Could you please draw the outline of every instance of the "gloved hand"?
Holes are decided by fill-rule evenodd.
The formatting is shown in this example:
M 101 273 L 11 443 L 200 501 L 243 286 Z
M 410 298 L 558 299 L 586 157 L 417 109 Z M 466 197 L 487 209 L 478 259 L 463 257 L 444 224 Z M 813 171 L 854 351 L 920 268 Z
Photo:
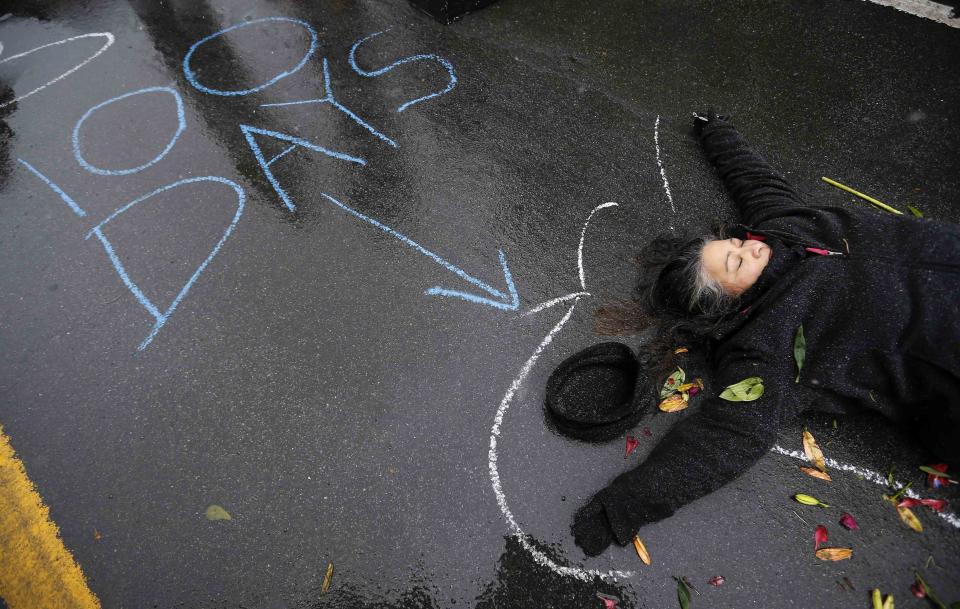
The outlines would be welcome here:
M 602 503 L 599 499 L 593 498 L 576 513 L 571 530 L 575 538 L 575 542 L 584 552 L 588 556 L 596 556 L 603 552 L 614 540 L 613 534 Z

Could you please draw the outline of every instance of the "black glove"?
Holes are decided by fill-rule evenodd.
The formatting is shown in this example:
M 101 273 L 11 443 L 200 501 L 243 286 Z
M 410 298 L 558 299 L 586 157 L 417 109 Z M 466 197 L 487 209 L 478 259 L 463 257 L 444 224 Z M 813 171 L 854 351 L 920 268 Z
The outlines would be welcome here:
M 615 539 L 602 503 L 599 499 L 594 498 L 580 509 L 575 516 L 571 530 L 575 538 L 575 542 L 584 552 L 588 556 L 596 556 L 603 552 Z

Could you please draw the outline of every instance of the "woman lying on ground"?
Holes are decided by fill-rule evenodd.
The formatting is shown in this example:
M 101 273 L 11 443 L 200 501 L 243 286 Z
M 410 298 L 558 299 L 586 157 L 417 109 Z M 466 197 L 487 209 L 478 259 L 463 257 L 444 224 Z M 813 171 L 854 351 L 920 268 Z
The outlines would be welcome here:
M 734 200 L 741 224 L 727 228 L 727 232 L 688 240 L 666 235 L 654 240 L 641 257 L 643 267 L 636 303 L 642 314 L 633 320 L 635 328 L 653 324 L 657 336 L 643 349 L 666 362 L 679 344 L 704 353 L 713 370 L 701 409 L 675 426 L 640 466 L 615 478 L 577 513 L 572 529 L 577 543 L 589 556 L 600 554 L 612 541 L 627 545 L 641 526 L 669 517 L 674 511 L 730 482 L 762 457 L 775 443 L 779 430 L 806 411 L 852 412 L 865 409 L 879 412 L 917 435 L 942 460 L 960 465 L 960 225 L 875 212 L 865 209 L 807 206 L 781 175 L 759 156 L 729 122 L 712 114 L 695 120 L 695 132 Z M 756 375 L 762 378 L 765 393 L 755 402 L 729 402 L 718 397 L 723 388 Z M 800 325 L 806 340 L 806 359 L 799 373 L 794 356 L 794 340 Z

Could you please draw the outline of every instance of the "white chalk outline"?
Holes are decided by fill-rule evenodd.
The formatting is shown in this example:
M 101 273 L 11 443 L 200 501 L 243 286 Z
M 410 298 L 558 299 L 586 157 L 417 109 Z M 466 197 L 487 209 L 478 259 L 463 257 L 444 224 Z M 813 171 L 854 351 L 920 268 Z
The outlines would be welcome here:
M 570 294 L 544 302 L 523 314 L 527 316 L 571 299 L 575 300 L 560 321 L 549 331 L 522 367 L 519 374 L 511 383 L 498 407 L 491 430 L 488 463 L 491 483 L 498 505 L 514 536 L 535 562 L 562 576 L 566 576 L 587 582 L 593 581 L 596 577 L 615 580 L 633 577 L 636 572 L 615 570 L 604 571 L 559 565 L 543 552 L 534 547 L 516 520 L 508 505 L 499 474 L 497 448 L 504 417 L 517 391 L 526 379 L 543 352 L 569 320 L 581 298 L 591 296 L 586 290 L 586 281 L 583 266 L 583 250 L 586 232 L 593 215 L 601 209 L 618 206 L 616 202 L 607 202 L 594 208 L 588 216 L 582 228 L 578 250 L 578 274 L 583 291 Z M 887 486 L 887 479 L 875 471 L 827 458 L 825 464 L 836 470 L 853 473 L 882 486 Z M 774 445 L 771 452 L 803 461 L 809 461 L 803 453 Z M 956 528 L 960 528 L 960 518 L 950 512 L 937 512 L 937 515 Z M 912 498 L 920 498 L 916 492 L 906 489 L 905 495 Z M 896 486 L 905 486 L 898 481 L 893 481 Z
M 93 37 L 104 37 L 108 40 L 98 51 L 79 64 L 37 88 L 25 94 L 7 102 L 0 104 L 0 108 L 23 100 L 70 75 L 78 70 L 101 54 L 114 44 L 115 38 L 111 32 L 97 32 L 84 34 L 49 43 L 43 45 L 21 53 L 0 60 L 0 64 L 22 57 L 29 55 L 37 51 L 54 46 L 56 46 L 79 39 Z
M 583 250 L 586 232 L 589 226 L 591 220 L 596 212 L 602 209 L 619 206 L 618 203 L 610 201 L 597 206 L 589 214 L 582 227 L 578 248 L 577 262 L 578 266 L 578 275 L 580 283 L 581 291 L 572 293 L 545 301 L 536 305 L 519 316 L 524 317 L 547 309 L 566 301 L 583 296 L 590 296 L 591 294 L 587 291 L 583 263 Z
M 594 214 L 602 209 L 619 205 L 614 202 L 607 202 L 596 207 L 591 211 L 583 225 L 578 250 L 578 271 L 581 287 L 585 292 L 572 294 L 548 301 L 528 312 L 528 314 L 574 297 L 574 302 L 563 317 L 547 334 L 521 369 L 520 373 L 511 384 L 504 396 L 495 415 L 490 438 L 490 447 L 488 455 L 491 484 L 502 514 L 522 547 L 530 554 L 534 561 L 562 576 L 568 576 L 588 583 L 596 577 L 607 579 L 630 578 L 635 572 L 613 570 L 605 572 L 559 565 L 531 544 L 510 510 L 501 483 L 498 468 L 497 440 L 499 436 L 503 420 L 516 392 L 525 380 L 544 350 L 571 317 L 581 297 L 587 295 L 582 253 L 586 231 Z
M 890 7 L 902 12 L 930 20 L 955 28 L 960 28 L 960 18 L 951 18 L 952 7 L 927 0 L 868 0 L 877 5 Z
M 659 142 L 659 130 L 660 116 L 657 115 L 654 128 L 654 140 L 656 152 L 656 158 L 662 179 L 665 192 L 670 204 L 673 215 L 676 215 L 677 211 L 675 207 L 672 195 L 662 161 Z M 669 227 L 672 231 L 674 228 L 671 221 Z
M 846 472 L 850 472 L 881 486 L 889 486 L 887 478 L 879 473 L 869 469 L 839 462 L 826 457 L 825 464 L 831 468 Z M 786 449 L 776 444 L 770 451 L 775 453 L 802 461 L 809 462 L 805 454 L 799 451 Z M 954 514 L 945 511 L 935 513 L 956 528 L 960 528 L 960 519 Z M 919 499 L 920 495 L 908 488 L 904 493 L 909 498 Z M 906 486 L 902 482 L 894 480 L 893 485 L 897 487 Z

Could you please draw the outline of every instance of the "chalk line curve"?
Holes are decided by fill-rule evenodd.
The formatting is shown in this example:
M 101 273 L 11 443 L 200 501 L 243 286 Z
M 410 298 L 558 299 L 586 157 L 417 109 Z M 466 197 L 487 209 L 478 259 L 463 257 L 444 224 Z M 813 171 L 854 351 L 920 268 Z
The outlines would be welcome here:
M 547 334 L 524 365 L 506 392 L 497 410 L 491 431 L 488 461 L 492 487 L 502 514 L 521 545 L 537 563 L 552 570 L 559 575 L 571 577 L 588 582 L 597 577 L 604 579 L 621 579 L 633 577 L 634 572 L 616 570 L 602 571 L 559 565 L 544 553 L 533 546 L 511 512 L 502 488 L 498 467 L 497 441 L 500 435 L 503 420 L 516 392 L 526 379 L 543 352 L 552 341 L 554 337 L 568 322 L 581 298 L 590 294 L 586 292 L 582 255 L 585 237 L 589 224 L 595 213 L 602 209 L 618 206 L 617 202 L 607 202 L 595 207 L 589 214 L 582 227 L 578 249 L 578 273 L 583 292 L 572 294 L 548 301 L 528 312 L 533 313 L 573 297 L 573 302 L 563 317 Z
M 881 486 L 888 486 L 887 477 L 873 470 L 837 461 L 826 457 L 825 464 L 836 470 L 853 473 Z M 771 452 L 806 462 L 810 462 L 805 454 L 799 451 L 787 449 L 775 444 Z M 947 512 L 936 512 L 937 515 L 956 528 L 960 528 L 960 516 Z M 909 498 L 919 499 L 920 495 L 908 488 L 904 493 Z M 893 484 L 898 487 L 905 487 L 904 483 L 894 480 Z
M 654 138 L 656 153 L 656 158 L 662 180 L 665 193 L 670 204 L 672 213 L 675 215 L 677 211 L 675 207 L 669 184 L 662 161 L 659 140 L 659 132 L 660 116 L 657 115 L 654 128 Z M 672 231 L 674 228 L 672 224 L 669 227 Z
M 37 51 L 83 38 L 98 37 L 102 37 L 106 38 L 105 44 L 97 51 L 92 55 L 72 68 L 53 79 L 25 94 L 4 103 L 0 104 L 0 108 L 16 103 L 25 99 L 72 74 L 100 55 L 114 44 L 115 38 L 111 32 L 94 32 L 71 37 L 42 45 L 21 53 L 13 55 L 4 59 L 0 60 L 1 64 L 29 55 Z
M 605 579 L 618 579 L 632 577 L 635 573 L 615 570 L 605 572 L 574 567 L 559 565 L 544 553 L 533 546 L 511 512 L 502 488 L 498 467 L 497 441 L 500 435 L 503 420 L 516 392 L 523 383 L 547 346 L 551 343 L 554 337 L 570 319 L 580 299 L 579 296 L 569 308 L 564 316 L 547 334 L 521 369 L 520 373 L 512 382 L 498 408 L 491 431 L 488 459 L 492 487 L 502 514 L 508 523 L 515 537 L 536 562 L 562 576 L 566 576 L 587 582 L 592 581 L 596 576 Z

